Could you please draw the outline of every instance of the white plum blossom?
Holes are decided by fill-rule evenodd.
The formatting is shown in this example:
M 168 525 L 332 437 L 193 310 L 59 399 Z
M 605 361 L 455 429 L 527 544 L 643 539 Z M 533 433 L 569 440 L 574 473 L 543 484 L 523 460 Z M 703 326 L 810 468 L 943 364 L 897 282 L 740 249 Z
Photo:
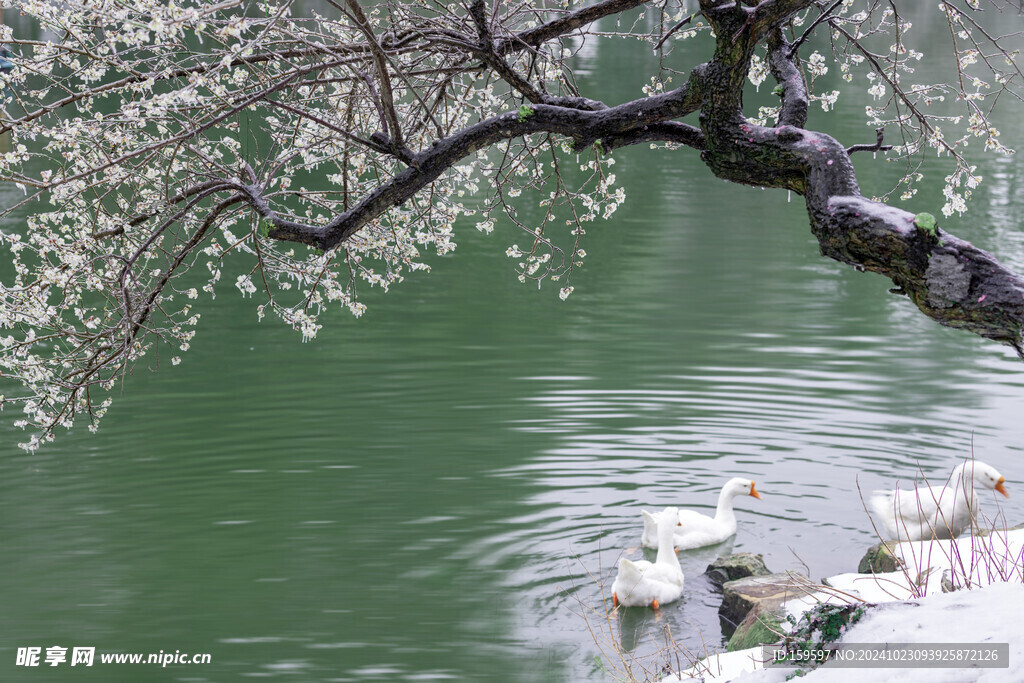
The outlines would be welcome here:
M 825 57 L 815 50 L 808 59 L 807 66 L 808 73 L 813 77 L 825 75 L 828 71 L 828 67 L 825 65 L 826 63 Z
M 751 66 L 748 73 L 748 78 L 758 90 L 760 86 L 770 75 L 767 63 L 756 54 L 751 57 Z

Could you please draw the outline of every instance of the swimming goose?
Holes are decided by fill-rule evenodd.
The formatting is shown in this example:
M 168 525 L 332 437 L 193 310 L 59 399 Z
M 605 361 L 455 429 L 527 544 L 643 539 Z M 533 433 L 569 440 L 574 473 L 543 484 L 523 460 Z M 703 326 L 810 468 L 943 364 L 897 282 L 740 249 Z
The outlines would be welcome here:
M 613 606 L 650 606 L 655 609 L 659 609 L 660 605 L 669 603 L 679 599 L 683 591 L 684 577 L 672 543 L 674 530 L 677 526 L 679 510 L 670 506 L 656 517 L 657 535 L 659 543 L 656 561 L 652 563 L 644 560 L 632 561 L 626 558 L 621 558 L 618 566 L 618 574 L 612 585 Z
M 738 477 L 729 480 L 723 487 L 719 496 L 716 513 L 714 518 L 692 510 L 680 510 L 679 515 L 679 526 L 675 529 L 674 540 L 675 548 L 683 550 L 701 547 L 719 543 L 736 533 L 737 525 L 733 507 L 735 498 L 742 495 L 747 495 L 760 499 L 761 495 L 755 488 L 755 482 Z M 655 527 L 652 514 L 642 510 L 644 521 L 642 544 L 646 547 L 656 547 Z
M 1008 498 L 1004 485 L 1006 479 L 992 467 L 979 461 L 970 461 L 955 467 L 944 486 L 918 486 L 913 490 L 876 491 L 870 501 L 877 519 L 890 539 L 902 541 L 908 540 L 915 541 L 934 538 L 945 539 L 956 537 L 977 518 L 979 496 L 976 489 L 997 491 Z

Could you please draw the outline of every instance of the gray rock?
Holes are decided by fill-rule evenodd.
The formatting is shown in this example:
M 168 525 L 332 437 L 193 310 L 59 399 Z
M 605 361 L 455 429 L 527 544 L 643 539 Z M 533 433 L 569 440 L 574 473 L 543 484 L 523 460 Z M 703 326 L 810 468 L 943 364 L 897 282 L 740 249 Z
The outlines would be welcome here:
M 719 557 L 707 567 L 705 573 L 713 583 L 719 586 L 727 582 L 752 576 L 765 576 L 771 574 L 764 563 L 763 555 L 743 552 Z
M 749 577 L 727 582 L 723 586 L 723 601 L 718 613 L 724 622 L 724 626 L 740 624 L 757 604 L 764 604 L 763 609 L 769 610 L 779 606 L 787 600 L 807 594 L 806 584 L 810 581 L 801 575 L 790 572 Z
M 726 649 L 730 652 L 754 647 L 759 645 L 777 643 L 784 637 L 788 629 L 785 619 L 785 611 L 782 603 L 771 608 L 767 602 L 762 602 L 755 605 L 738 626 L 729 641 Z
M 858 572 L 862 574 L 885 573 L 896 571 L 900 569 L 900 562 L 890 551 L 888 546 L 882 542 L 869 548 L 860 561 L 858 568 Z
M 885 543 L 880 543 L 870 547 L 860 561 L 858 568 L 858 572 L 863 574 L 892 572 L 901 569 L 900 562 L 889 550 Z M 973 531 L 976 537 L 986 537 L 992 533 L 992 529 L 983 528 Z M 1017 530 L 1024 529 L 1024 524 L 1020 524 L 1004 529 L 995 529 L 1000 533 Z M 888 541 L 890 547 L 899 541 Z

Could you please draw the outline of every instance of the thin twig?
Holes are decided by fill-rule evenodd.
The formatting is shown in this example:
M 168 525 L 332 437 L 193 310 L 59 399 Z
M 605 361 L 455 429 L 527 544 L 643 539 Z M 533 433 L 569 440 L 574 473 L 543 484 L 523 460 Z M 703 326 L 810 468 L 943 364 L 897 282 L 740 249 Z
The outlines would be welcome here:
M 821 13 L 803 33 L 789 48 L 787 56 L 791 58 L 816 27 L 827 18 L 829 14 L 837 8 L 844 0 L 836 0 L 831 6 Z
M 883 145 L 884 126 L 876 129 L 876 134 L 877 138 L 875 144 L 860 144 L 854 145 L 846 149 L 847 154 L 851 155 L 856 152 L 869 151 L 875 152 L 882 151 L 888 151 L 893 149 L 893 145 Z
M 654 51 L 659 50 L 666 40 L 678 30 L 692 21 L 699 13 L 695 13 L 688 16 L 676 24 L 667 31 L 656 44 L 654 47 Z

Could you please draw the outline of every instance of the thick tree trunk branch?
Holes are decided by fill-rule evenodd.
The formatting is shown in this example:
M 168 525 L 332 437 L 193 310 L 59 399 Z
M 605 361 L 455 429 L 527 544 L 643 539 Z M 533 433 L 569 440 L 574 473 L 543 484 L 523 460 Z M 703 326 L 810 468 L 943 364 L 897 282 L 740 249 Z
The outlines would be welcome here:
M 813 5 L 816 0 L 763 0 L 751 10 L 751 18 L 748 23 L 752 26 L 751 32 L 756 40 L 761 40 L 782 26 L 792 15 Z
M 777 30 L 769 41 L 769 65 L 771 73 L 781 87 L 782 106 L 778 118 L 779 124 L 800 127 L 806 125 L 809 106 L 809 97 L 803 75 L 797 67 L 790 44 L 785 41 L 781 30 Z
M 701 148 L 703 137 L 697 128 L 669 121 L 696 110 L 700 100 L 692 96 L 687 85 L 671 92 L 593 111 L 585 111 L 550 105 L 534 105 L 525 110 L 510 112 L 479 122 L 437 142 L 434 146 L 416 155 L 411 166 L 384 183 L 350 209 L 324 226 L 307 225 L 281 218 L 268 206 L 255 187 L 237 188 L 247 193 L 255 210 L 275 227 L 268 235 L 275 239 L 299 242 L 327 250 L 332 249 L 390 208 L 401 204 L 470 154 L 503 140 L 539 133 L 553 133 L 572 138 L 576 146 L 581 149 L 607 137 L 611 148 L 648 141 L 662 140 Z
M 806 120 L 806 90 L 784 42 L 777 33 L 771 40 L 771 69 L 783 88 L 783 107 L 778 128 L 766 128 L 745 123 L 734 85 L 749 70 L 749 37 L 736 42 L 728 39 L 748 26 L 750 9 L 723 6 L 707 14 L 719 38 L 714 60 L 699 71 L 703 76 L 699 87 L 708 93 L 700 116 L 706 142 L 702 158 L 716 175 L 732 181 L 764 187 L 785 187 L 804 194 L 813 231 L 825 257 L 888 276 L 923 312 L 937 322 L 1013 346 L 1024 360 L 1024 278 L 1010 271 L 989 254 L 946 232 L 918 227 L 913 214 L 862 197 L 848 151 L 832 137 L 789 124 Z M 775 5 L 788 11 L 802 3 L 779 0 Z M 760 3 L 755 13 L 770 3 Z
M 944 231 L 931 232 L 917 228 L 913 214 L 856 196 L 831 196 L 826 206 L 811 206 L 812 228 L 820 243 L 823 254 L 831 258 L 886 275 L 927 315 L 941 324 L 970 331 L 984 337 L 1012 345 L 1021 353 L 1021 337 L 1024 330 L 1024 279 L 1005 268 L 990 254 Z
M 563 36 L 592 23 L 604 17 L 620 13 L 646 4 L 649 0 L 604 0 L 529 30 L 518 33 L 516 36 L 499 41 L 495 49 L 500 55 L 511 51 L 537 47 L 547 41 Z
M 703 150 L 704 137 L 699 128 L 681 122 L 667 121 L 637 128 L 625 133 L 604 136 L 600 139 L 603 150 L 607 152 L 623 147 L 635 144 L 659 142 L 665 142 L 684 145 L 699 150 Z

